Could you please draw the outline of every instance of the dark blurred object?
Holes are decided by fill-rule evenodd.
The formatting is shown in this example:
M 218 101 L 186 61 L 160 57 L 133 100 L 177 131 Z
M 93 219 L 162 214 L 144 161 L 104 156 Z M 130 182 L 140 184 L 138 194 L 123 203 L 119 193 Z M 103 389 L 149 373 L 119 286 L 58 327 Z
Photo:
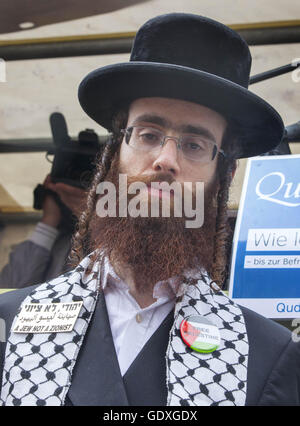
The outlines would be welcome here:
M 55 200 L 60 207 L 64 206 L 59 197 L 58 194 L 51 190 L 46 188 L 41 184 L 39 184 L 35 187 L 34 192 L 34 199 L 33 208 L 37 210 L 41 210 L 42 209 L 44 200 L 47 195 L 51 195 Z
M 49 189 L 45 188 L 42 184 L 38 184 L 34 190 L 34 199 L 33 208 L 37 210 L 42 210 L 44 200 L 47 195 L 51 195 L 54 199 L 57 204 L 60 208 L 62 216 L 58 229 L 65 233 L 73 233 L 77 220 L 76 216 L 73 213 L 61 200 L 57 193 Z
M 77 140 L 71 139 L 68 133 L 66 122 L 64 116 L 60 113 L 54 112 L 50 117 L 50 123 L 54 144 L 54 148 L 47 151 L 47 157 L 54 154 L 50 175 L 53 183 L 61 182 L 76 187 L 87 189 L 92 179 L 96 165 L 96 159 L 100 156 L 105 144 L 100 143 L 97 135 L 93 130 L 89 129 L 80 132 Z M 34 200 L 33 205 L 34 209 L 41 210 L 46 195 L 50 193 L 61 209 L 62 213 L 69 216 L 70 211 L 61 201 L 58 195 L 54 192 L 46 188 L 42 185 L 38 184 L 34 191 Z
M 54 154 L 51 172 L 51 179 L 54 183 L 61 182 L 80 188 L 86 189 L 90 183 L 95 170 L 97 153 L 99 155 L 103 147 L 100 143 L 97 135 L 93 130 L 89 129 L 80 132 L 78 136 L 78 140 L 73 140 L 69 137 L 66 122 L 64 116 L 60 113 L 53 113 L 50 117 L 50 122 L 54 144 L 54 152 L 48 151 L 48 155 Z
M 286 127 L 285 130 L 286 130 L 286 134 L 284 138 L 286 138 L 287 142 L 300 142 L 300 121 Z
M 265 155 L 263 156 L 278 155 L 287 155 L 291 154 L 291 151 L 289 145 L 290 142 L 300 142 L 300 121 L 299 121 L 295 123 L 286 127 L 285 126 L 285 131 L 284 136 L 280 144 L 274 149 L 262 155 Z
M 33 208 L 37 210 L 41 210 L 47 191 L 47 190 L 43 185 L 39 184 L 35 187 L 33 194 L 33 199 L 34 197 L 33 204 Z
M 291 154 L 290 148 L 288 142 L 286 138 L 283 138 L 281 142 L 277 147 L 270 151 L 266 153 L 261 155 L 262 156 L 282 155 L 287 155 Z
M 281 75 L 285 74 L 289 72 L 293 72 L 296 69 L 300 67 L 300 60 L 298 60 L 286 65 L 272 69 L 268 71 L 251 76 L 250 78 L 249 85 L 253 84 Z

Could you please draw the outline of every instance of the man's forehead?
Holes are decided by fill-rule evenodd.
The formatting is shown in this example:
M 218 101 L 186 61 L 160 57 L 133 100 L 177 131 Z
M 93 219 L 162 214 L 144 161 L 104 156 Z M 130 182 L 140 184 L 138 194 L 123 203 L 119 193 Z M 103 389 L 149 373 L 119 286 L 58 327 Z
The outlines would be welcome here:
M 130 110 L 154 108 L 161 109 L 167 112 L 170 112 L 177 109 L 180 109 L 189 113 L 196 114 L 211 114 L 219 117 L 225 119 L 221 114 L 206 106 L 198 103 L 187 101 L 181 99 L 161 97 L 146 97 L 142 98 L 138 98 L 131 102 L 129 109 Z
M 175 130 L 186 132 L 197 133 L 197 127 L 206 128 L 211 135 L 211 139 L 217 141 L 221 139 L 227 125 L 227 121 L 222 115 L 206 106 L 187 101 L 177 99 L 153 97 L 151 98 L 141 98 L 137 99 L 130 104 L 129 110 L 128 125 L 135 125 L 145 123 L 151 123 L 166 128 L 171 128 Z

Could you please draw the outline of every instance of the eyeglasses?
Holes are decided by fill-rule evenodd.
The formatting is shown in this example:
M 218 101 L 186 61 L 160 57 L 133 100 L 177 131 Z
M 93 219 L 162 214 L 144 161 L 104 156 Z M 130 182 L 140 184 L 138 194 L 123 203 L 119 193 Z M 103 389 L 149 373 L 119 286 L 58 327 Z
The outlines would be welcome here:
M 220 153 L 225 157 L 224 151 L 218 148 L 216 144 L 210 141 L 205 140 L 201 136 L 189 134 L 184 134 L 179 137 L 167 136 L 161 131 L 157 129 L 145 126 L 132 126 L 121 130 L 121 132 L 125 138 L 125 142 L 131 147 L 139 151 L 150 152 L 159 152 L 169 138 L 176 141 L 176 145 L 186 159 L 203 164 L 213 161 L 218 153 Z

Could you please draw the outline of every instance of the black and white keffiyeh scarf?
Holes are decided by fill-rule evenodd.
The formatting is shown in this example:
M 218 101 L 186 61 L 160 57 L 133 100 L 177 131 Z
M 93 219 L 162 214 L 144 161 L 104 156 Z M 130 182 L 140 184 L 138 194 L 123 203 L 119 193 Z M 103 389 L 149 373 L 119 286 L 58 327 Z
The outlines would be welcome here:
M 223 292 L 212 290 L 208 276 L 203 276 L 194 286 L 183 284 L 184 292 L 180 302 L 176 303 L 174 323 L 170 333 L 166 358 L 168 399 L 166 404 L 172 406 L 185 405 L 244 405 L 246 400 L 247 368 L 249 347 L 246 329 L 242 312 Z M 23 304 L 38 303 L 67 303 L 79 301 L 83 302 L 79 315 L 72 331 L 52 333 L 34 333 L 22 334 L 11 331 L 7 343 L 1 397 L 1 405 L 63 405 L 72 380 L 72 373 L 82 343 L 97 302 L 101 280 L 102 261 L 96 262 L 92 270 L 89 270 L 92 255 L 89 255 L 72 271 L 39 286 L 23 300 Z M 192 351 L 181 339 L 179 328 L 181 321 L 191 315 L 200 315 L 205 317 L 218 327 L 221 337 L 221 343 L 217 350 L 208 354 Z

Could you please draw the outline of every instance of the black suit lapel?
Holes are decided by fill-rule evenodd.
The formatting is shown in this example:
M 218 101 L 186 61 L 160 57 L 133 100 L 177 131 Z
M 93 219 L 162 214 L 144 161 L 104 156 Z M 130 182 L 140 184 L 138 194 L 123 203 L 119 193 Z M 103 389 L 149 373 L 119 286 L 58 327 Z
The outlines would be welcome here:
M 78 355 L 71 381 L 71 385 L 66 400 L 66 406 L 70 401 L 73 405 L 96 406 L 121 406 L 128 405 L 127 397 L 119 367 L 111 332 L 105 301 L 103 293 L 100 293 L 93 317 L 90 324 Z
M 169 333 L 174 321 L 174 310 L 172 310 L 160 326 L 148 341 L 129 368 L 123 378 L 128 398 L 129 404 L 135 406 L 165 406 L 167 402 L 166 371 L 166 354 L 169 337 Z

